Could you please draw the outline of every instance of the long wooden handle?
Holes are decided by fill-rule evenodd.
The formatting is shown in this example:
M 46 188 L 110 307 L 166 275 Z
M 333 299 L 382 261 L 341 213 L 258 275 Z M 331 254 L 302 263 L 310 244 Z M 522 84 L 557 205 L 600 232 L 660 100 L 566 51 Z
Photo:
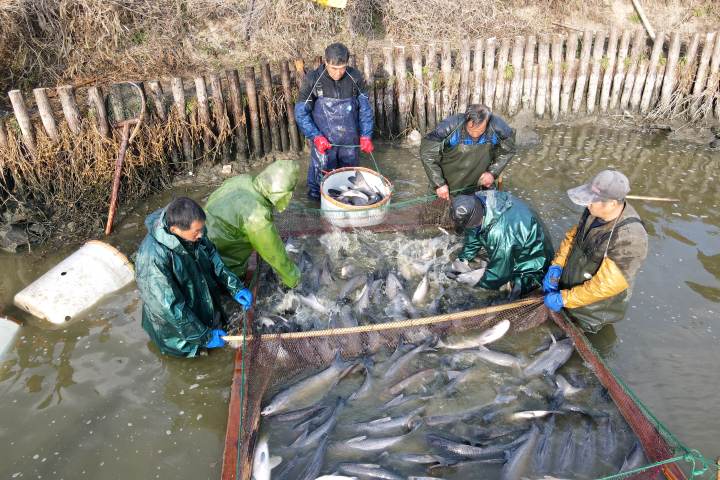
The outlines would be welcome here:
M 627 195 L 626 198 L 628 199 L 646 201 L 672 202 L 678 202 L 681 200 L 676 198 L 656 197 L 647 196 L 631 195 Z

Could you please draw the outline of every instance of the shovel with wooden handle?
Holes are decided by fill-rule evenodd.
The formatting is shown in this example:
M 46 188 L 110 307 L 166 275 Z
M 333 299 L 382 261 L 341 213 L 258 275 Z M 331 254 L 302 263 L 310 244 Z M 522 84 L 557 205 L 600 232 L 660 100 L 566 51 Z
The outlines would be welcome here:
M 109 236 L 112 231 L 113 224 L 118 204 L 118 198 L 123 164 L 127 150 L 129 145 L 137 134 L 144 119 L 146 106 L 145 96 L 141 88 L 136 84 L 132 82 L 121 82 L 130 84 L 137 90 L 141 100 L 141 110 L 139 116 L 135 118 L 121 121 L 116 124 L 115 127 L 122 127 L 121 139 L 121 143 L 116 161 L 114 176 L 108 214 L 108 218 L 105 229 L 105 234 Z M 134 126 L 131 134 L 129 130 Z

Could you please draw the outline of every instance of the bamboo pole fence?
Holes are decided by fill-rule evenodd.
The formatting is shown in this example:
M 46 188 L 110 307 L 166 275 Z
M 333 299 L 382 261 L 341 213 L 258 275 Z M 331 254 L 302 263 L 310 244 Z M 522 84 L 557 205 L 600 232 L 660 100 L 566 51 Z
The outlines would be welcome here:
M 506 38 L 482 38 L 424 44 L 389 44 L 354 53 L 353 62 L 361 72 L 375 116 L 376 134 L 390 139 L 417 128 L 423 135 L 450 114 L 463 113 L 469 104 L 482 102 L 499 114 L 511 116 L 523 110 L 533 112 L 537 117 L 557 120 L 580 115 L 630 115 L 655 121 L 678 119 L 690 122 L 720 122 L 720 34 L 713 32 L 683 36 L 676 32 L 658 32 L 653 41 L 643 30 L 614 30 Z M 294 108 L 306 71 L 321 64 L 321 57 L 247 66 L 241 73 L 234 69 L 186 78 L 149 79 L 142 85 L 151 101 L 148 107 L 156 123 L 177 120 L 198 126 L 200 134 L 193 141 L 185 130 L 168 152 L 168 158 L 189 168 L 204 163 L 237 161 L 246 168 L 268 153 L 301 152 L 306 144 L 295 119 Z M 15 89 L 7 93 L 11 111 L 0 120 L 0 155 L 7 146 L 8 130 L 13 130 L 30 159 L 35 155 L 38 133 L 57 141 L 62 124 L 79 136 L 83 122 L 92 122 L 102 136 L 111 137 L 111 128 L 138 106 L 127 105 L 117 85 L 39 87 L 26 92 Z

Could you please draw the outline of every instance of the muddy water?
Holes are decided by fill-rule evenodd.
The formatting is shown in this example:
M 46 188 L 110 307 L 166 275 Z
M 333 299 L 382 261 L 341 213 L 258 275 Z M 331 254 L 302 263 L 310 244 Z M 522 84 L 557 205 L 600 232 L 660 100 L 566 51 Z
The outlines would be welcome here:
M 66 249 L 0 256 L 0 310 L 27 321 L 15 346 L 0 359 L 0 442 L 3 446 L 0 478 L 215 478 L 219 476 L 233 353 L 213 352 L 209 357 L 185 361 L 163 357 L 151 346 L 139 324 L 140 299 L 132 287 L 114 296 L 84 318 L 61 329 L 51 329 L 11 308 L 11 296 L 79 246 L 69 244 Z M 713 457 L 720 454 L 716 439 L 720 424 L 714 411 L 718 396 L 716 365 L 720 364 L 720 192 L 716 184 L 720 175 L 720 155 L 700 146 L 668 140 L 661 134 L 645 134 L 590 126 L 569 128 L 561 127 L 540 131 L 541 145 L 523 148 L 506 174 L 506 188 L 534 203 L 547 222 L 557 246 L 563 232 L 577 221 L 580 211 L 568 201 L 563 192 L 604 167 L 618 167 L 629 176 L 635 194 L 680 198 L 678 203 L 634 202 L 650 233 L 650 254 L 638 278 L 632 304 L 626 320 L 594 337 L 594 343 L 609 362 L 681 440 Z M 412 151 L 386 145 L 376 155 L 383 173 L 395 180 L 398 198 L 407 198 L 425 191 L 424 175 Z M 143 216 L 167 202 L 171 196 L 165 193 L 135 208 L 110 241 L 130 254 L 144 235 Z M 177 190 L 202 201 L 209 188 Z

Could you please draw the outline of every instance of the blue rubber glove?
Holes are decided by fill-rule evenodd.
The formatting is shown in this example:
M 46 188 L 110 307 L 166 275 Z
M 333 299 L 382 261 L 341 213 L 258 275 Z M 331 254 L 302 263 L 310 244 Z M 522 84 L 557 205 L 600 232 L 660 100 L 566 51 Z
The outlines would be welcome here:
M 562 267 L 555 265 L 551 265 L 548 270 L 543 280 L 543 285 L 542 283 L 544 293 L 557 292 L 559 288 L 559 283 L 562 272 Z
M 221 329 L 212 329 L 211 332 L 211 337 L 206 345 L 207 349 L 224 347 L 226 343 L 222 337 L 228 335 L 225 331 Z
M 248 288 L 244 288 L 238 291 L 234 297 L 235 301 L 242 305 L 244 310 L 248 310 L 252 304 L 253 298 L 252 292 Z
M 551 310 L 555 312 L 560 312 L 564 306 L 562 296 L 560 292 L 551 292 L 544 295 L 544 304 Z

